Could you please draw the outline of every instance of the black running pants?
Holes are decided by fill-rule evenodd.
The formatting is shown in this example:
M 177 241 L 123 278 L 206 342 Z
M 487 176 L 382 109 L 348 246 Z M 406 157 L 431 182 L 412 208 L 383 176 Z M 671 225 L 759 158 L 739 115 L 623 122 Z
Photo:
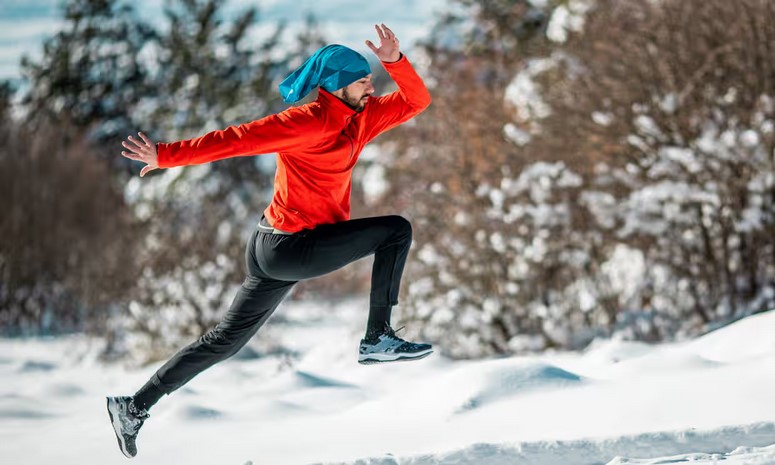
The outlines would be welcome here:
M 268 319 L 283 299 L 298 281 L 324 275 L 366 256 L 375 254 L 371 282 L 370 306 L 372 314 L 384 315 L 384 309 L 388 308 L 387 319 L 390 307 L 397 304 L 401 277 L 412 239 L 411 224 L 399 215 L 352 220 L 318 227 L 290 235 L 265 232 L 267 228 L 256 228 L 246 246 L 246 261 L 248 274 L 222 321 L 196 341 L 174 355 L 135 396 L 135 403 L 141 408 L 149 408 L 164 394 L 169 394 L 182 386 L 199 373 L 238 352 Z M 370 326 L 374 317 L 370 314 Z

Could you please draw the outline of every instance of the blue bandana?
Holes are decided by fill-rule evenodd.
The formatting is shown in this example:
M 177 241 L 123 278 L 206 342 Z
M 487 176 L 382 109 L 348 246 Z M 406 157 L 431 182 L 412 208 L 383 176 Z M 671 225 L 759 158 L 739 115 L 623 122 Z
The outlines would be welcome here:
M 340 89 L 366 76 L 371 73 L 370 65 L 362 55 L 347 47 L 335 44 L 323 47 L 317 51 L 279 85 L 281 95 L 286 103 L 294 103 L 305 97 L 310 91 L 319 86 L 330 92 Z

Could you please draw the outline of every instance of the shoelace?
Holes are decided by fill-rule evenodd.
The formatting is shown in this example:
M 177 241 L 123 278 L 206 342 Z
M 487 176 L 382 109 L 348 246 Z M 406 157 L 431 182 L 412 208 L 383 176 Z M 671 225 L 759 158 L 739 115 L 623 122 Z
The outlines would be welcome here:
M 132 403 L 130 403 L 127 410 L 133 417 L 139 420 L 141 424 L 151 416 L 146 410 L 140 410 Z
M 398 340 L 403 342 L 407 342 L 402 339 L 395 334 L 397 333 L 405 328 L 405 326 L 403 326 L 395 330 L 394 330 L 388 325 L 386 325 L 386 332 L 385 334 L 390 337 Z

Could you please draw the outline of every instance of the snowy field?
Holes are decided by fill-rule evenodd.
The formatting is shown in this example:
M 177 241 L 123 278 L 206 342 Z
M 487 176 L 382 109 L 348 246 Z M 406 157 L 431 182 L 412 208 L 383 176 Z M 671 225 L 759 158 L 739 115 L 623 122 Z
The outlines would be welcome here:
M 260 357 L 251 349 L 197 377 L 187 386 L 158 403 L 139 435 L 136 464 L 201 464 L 268 465 L 338 463 L 381 465 L 403 464 L 552 465 L 597 464 L 775 464 L 775 311 L 755 316 L 691 342 L 657 346 L 617 341 L 597 341 L 583 353 L 504 358 L 470 362 L 454 362 L 435 354 L 420 362 L 364 367 L 356 363 L 358 339 L 366 317 L 366 301 L 351 301 L 335 306 L 301 303 L 285 304 L 256 338 L 274 338 L 290 350 L 287 356 Z M 99 344 L 77 337 L 48 340 L 0 340 L 0 463 L 5 465 L 118 464 L 128 461 L 119 451 L 105 408 L 105 396 L 131 393 L 149 377 L 158 365 L 138 370 L 100 364 L 96 359 Z

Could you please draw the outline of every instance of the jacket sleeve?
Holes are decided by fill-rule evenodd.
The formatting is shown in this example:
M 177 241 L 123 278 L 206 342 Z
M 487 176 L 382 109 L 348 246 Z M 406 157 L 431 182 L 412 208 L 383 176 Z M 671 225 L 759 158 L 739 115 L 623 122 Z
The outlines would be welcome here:
M 295 107 L 276 114 L 248 123 L 229 127 L 223 130 L 214 131 L 197 138 L 169 143 L 157 143 L 158 164 L 160 168 L 202 164 L 218 160 L 232 157 L 291 151 L 302 149 L 308 145 L 310 140 L 318 140 L 314 135 L 320 131 L 321 125 L 319 118 L 299 107 Z
M 398 86 L 398 90 L 388 95 L 374 98 L 367 105 L 371 106 L 367 118 L 367 140 L 372 139 L 378 135 L 410 119 L 421 112 L 431 104 L 431 95 L 407 58 L 403 54 L 398 61 L 391 63 L 382 63 L 388 73 Z

